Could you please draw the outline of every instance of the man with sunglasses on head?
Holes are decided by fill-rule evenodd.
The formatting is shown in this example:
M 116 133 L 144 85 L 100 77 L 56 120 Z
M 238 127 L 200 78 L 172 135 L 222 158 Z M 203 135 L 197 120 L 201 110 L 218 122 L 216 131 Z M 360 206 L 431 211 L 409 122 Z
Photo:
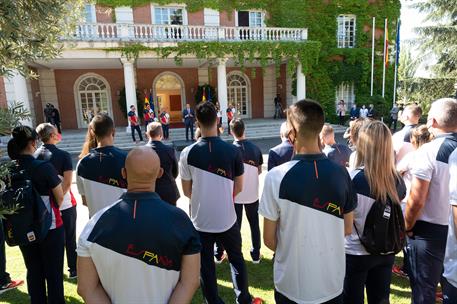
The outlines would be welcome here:
M 357 197 L 352 188 L 350 176 L 345 168 L 329 160 L 320 150 L 319 135 L 324 124 L 324 114 L 321 106 L 316 102 L 309 100 L 301 100 L 290 107 L 286 117 L 291 128 L 289 139 L 294 148 L 295 155 L 292 160 L 276 167 L 267 173 L 261 198 L 259 212 L 264 218 L 264 244 L 275 252 L 274 269 L 275 300 L 277 304 L 308 303 L 342 303 L 342 296 L 345 272 L 345 235 L 351 234 L 353 222 L 353 211 L 357 205 Z

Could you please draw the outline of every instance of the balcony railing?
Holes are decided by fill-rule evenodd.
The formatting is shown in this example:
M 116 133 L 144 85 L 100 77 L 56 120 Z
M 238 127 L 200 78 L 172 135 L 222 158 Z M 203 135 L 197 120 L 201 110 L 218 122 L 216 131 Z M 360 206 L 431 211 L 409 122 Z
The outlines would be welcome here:
M 88 41 L 128 41 L 151 42 L 167 42 L 190 41 L 240 41 L 244 40 L 253 41 L 303 41 L 307 40 L 307 29 L 299 28 L 282 28 L 260 27 L 231 27 L 180 25 L 157 25 L 145 24 L 91 23 L 85 23 L 78 25 L 73 35 L 67 38 L 67 40 Z

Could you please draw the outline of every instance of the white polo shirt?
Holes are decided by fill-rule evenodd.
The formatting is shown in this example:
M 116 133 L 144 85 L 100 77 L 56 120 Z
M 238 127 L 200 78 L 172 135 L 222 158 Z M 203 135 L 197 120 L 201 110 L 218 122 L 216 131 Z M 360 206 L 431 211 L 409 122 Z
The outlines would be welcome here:
M 344 224 L 343 215 L 350 212 L 357 207 L 357 196 L 353 191 L 350 177 L 346 169 L 330 160 L 323 153 L 313 155 L 297 155 L 290 161 L 272 169 L 267 173 L 260 203 L 259 214 L 272 221 L 278 222 L 277 239 L 277 245 L 274 262 L 274 282 L 276 290 L 291 300 L 298 303 L 320 303 L 328 301 L 342 294 L 345 273 Z
M 95 148 L 88 155 L 81 159 L 77 166 L 76 173 L 76 181 L 79 193 L 85 196 L 89 212 L 89 217 L 92 217 L 95 213 L 116 201 L 127 189 L 127 182 L 122 176 L 121 171 L 125 164 L 127 152 L 112 146 L 105 146 L 107 147 Z
M 415 161 L 411 171 L 412 175 L 417 178 L 430 182 L 430 184 L 426 201 L 418 220 L 441 225 L 448 225 L 449 221 L 449 178 L 450 180 L 448 160 L 451 154 L 457 147 L 457 133 L 447 133 L 436 136 L 434 140 L 421 146 L 416 152 Z
M 79 257 L 90 257 L 94 263 L 101 283 L 108 296 L 113 304 L 136 303 L 152 303 L 163 304 L 168 303 L 171 295 L 180 277 L 182 256 L 200 253 L 201 247 L 198 235 L 185 212 L 161 200 L 155 192 L 144 192 L 134 193 L 130 192 L 124 194 L 120 200 L 97 212 L 88 222 L 79 237 L 77 253 Z
M 445 256 L 444 263 L 444 272 L 443 276 L 447 279 L 450 284 L 457 288 L 457 237 L 455 233 L 455 228 L 456 222 L 455 224 L 452 210 L 449 217 L 449 225 Z M 450 181 L 449 185 L 450 189 L 450 198 L 449 202 L 451 206 L 451 210 L 455 206 L 457 206 L 457 150 L 455 150 L 449 158 L 449 163 Z
M 234 145 L 239 148 L 243 158 L 244 165 L 243 188 L 241 192 L 235 197 L 235 203 L 240 204 L 249 204 L 258 201 L 259 197 L 259 168 L 263 163 L 263 159 L 261 151 L 256 145 L 251 142 L 247 140 L 241 140 L 239 141 L 234 141 Z
M 241 154 L 238 148 L 231 144 L 225 142 L 218 137 L 206 137 L 201 139 L 194 144 L 185 148 L 181 153 L 179 166 L 181 179 L 187 181 L 192 181 L 192 194 L 190 202 L 191 208 L 190 217 L 197 231 L 212 233 L 218 233 L 227 231 L 236 223 L 236 217 L 233 194 L 234 186 L 234 179 L 244 174 L 244 168 Z

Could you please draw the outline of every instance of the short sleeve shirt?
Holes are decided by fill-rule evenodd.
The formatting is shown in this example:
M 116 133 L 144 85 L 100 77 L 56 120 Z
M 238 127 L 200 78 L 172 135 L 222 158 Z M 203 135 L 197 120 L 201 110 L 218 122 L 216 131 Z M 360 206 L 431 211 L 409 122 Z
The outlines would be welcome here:
M 236 221 L 236 215 L 234 207 L 233 188 L 234 190 L 234 179 L 239 176 L 243 175 L 244 169 L 241 153 L 238 148 L 231 144 L 226 143 L 218 137 L 207 137 L 200 139 L 194 144 L 185 148 L 181 153 L 179 168 L 181 179 L 187 181 L 192 181 L 192 196 L 190 201 L 191 207 L 191 219 L 196 229 L 203 232 L 218 233 L 226 231 L 232 227 Z
M 127 190 L 127 181 L 121 176 L 121 171 L 125 164 L 127 152 L 112 146 L 105 146 L 107 147 L 96 148 L 90 151 L 91 152 L 79 161 L 76 171 L 78 190 L 80 194 L 85 196 L 89 211 L 89 217 L 93 216 L 97 211 L 111 204 L 118 199 Z
M 50 229 L 60 228 L 63 224 L 59 207 L 53 195 L 52 190 L 60 184 L 61 184 L 61 180 L 58 175 L 56 170 L 50 162 L 46 161 L 40 161 L 41 163 L 32 169 L 32 163 L 36 161 L 34 157 L 29 155 L 22 155 L 17 159 L 22 168 L 29 168 L 27 171 L 30 175 L 34 187 L 40 195 L 45 204 L 51 212 L 52 220 Z
M 328 301 L 342 294 L 345 273 L 344 224 L 344 214 L 349 213 L 357 207 L 357 196 L 353 191 L 350 177 L 346 169 L 329 160 L 323 153 L 312 155 L 296 155 L 293 160 L 276 167 L 266 174 L 264 188 L 260 202 L 259 213 L 267 219 L 278 222 L 277 239 L 278 240 L 274 263 L 274 283 L 277 290 L 291 300 L 298 303 L 320 303 Z
M 350 172 L 351 178 L 352 176 L 353 189 L 357 194 L 357 200 L 358 202 L 357 207 L 354 211 L 354 225 L 357 229 L 352 229 L 351 235 L 346 236 L 345 248 L 347 254 L 356 255 L 369 255 L 361 243 L 357 232 L 358 230 L 361 234 L 364 229 L 366 218 L 371 208 L 375 202 L 375 198 L 371 193 L 367 178 L 363 169 L 357 169 Z M 402 179 L 399 179 L 396 185 L 397 191 L 400 201 L 406 196 L 406 186 Z
M 256 202 L 259 198 L 259 173 L 258 169 L 263 163 L 263 157 L 260 149 L 256 145 L 251 142 L 247 140 L 242 140 L 240 141 L 234 141 L 234 145 L 240 150 L 243 160 L 244 166 L 243 189 L 235 198 L 235 203 L 242 204 L 247 204 Z
M 135 126 L 136 125 L 138 124 L 138 118 L 135 112 L 131 111 L 130 112 L 129 110 L 128 115 L 130 118 L 131 123 Z
M 73 167 L 71 157 L 69 153 L 56 147 L 55 145 L 49 144 L 44 144 L 38 148 L 34 155 L 37 159 L 49 161 L 53 165 L 57 172 L 60 178 L 63 180 L 64 172 L 73 170 Z M 72 197 L 69 190 L 65 195 L 61 207 L 60 205 L 60 210 L 65 210 L 72 207 L 76 201 Z
M 414 177 L 430 182 L 428 193 L 424 206 L 419 217 L 419 220 L 435 224 L 444 225 L 448 225 L 449 209 L 449 182 L 450 178 L 449 171 L 449 157 L 457 147 L 457 133 L 449 133 L 436 136 L 434 140 L 421 146 L 416 152 L 415 159 L 411 172 Z
M 449 220 L 449 225 L 445 256 L 444 263 L 444 272 L 443 276 L 447 279 L 450 284 L 457 288 L 457 237 L 455 234 L 455 228 L 457 224 L 454 220 L 453 214 L 451 210 Z M 450 189 L 450 195 L 449 202 L 452 210 L 457 206 L 457 150 L 455 150 L 449 158 L 449 163 L 450 181 L 449 185 Z
M 130 193 L 123 194 L 120 200 L 99 211 L 92 217 L 83 230 L 79 239 L 77 252 L 79 257 L 90 257 L 95 265 L 102 285 L 113 303 L 167 303 L 180 277 L 182 256 L 200 253 L 201 247 L 199 236 L 185 212 L 161 200 L 156 193 L 150 192 Z

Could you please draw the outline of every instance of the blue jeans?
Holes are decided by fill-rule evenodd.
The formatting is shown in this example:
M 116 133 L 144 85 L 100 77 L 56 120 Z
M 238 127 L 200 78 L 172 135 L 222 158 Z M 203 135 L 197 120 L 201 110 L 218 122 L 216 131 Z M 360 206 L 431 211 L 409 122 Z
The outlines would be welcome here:
M 392 267 L 394 263 L 395 255 L 389 255 L 384 256 L 378 255 L 354 255 L 346 254 L 346 273 L 344 281 L 344 303 L 357 304 L 364 304 L 364 292 L 365 286 L 369 304 L 374 303 L 389 303 L 391 276 Z
M 204 297 L 208 304 L 217 304 L 224 303 L 218 294 L 216 273 L 213 255 L 214 245 L 215 241 L 219 241 L 224 247 L 227 253 L 232 275 L 232 279 L 235 292 L 237 299 L 237 303 L 242 304 L 250 304 L 252 300 L 248 290 L 248 285 L 247 270 L 241 250 L 241 233 L 236 222 L 229 230 L 219 233 L 215 233 L 199 232 L 202 247 L 201 254 L 201 286 Z
M 435 304 L 435 295 L 437 286 L 440 281 L 443 270 L 443 264 L 445 252 L 447 237 L 448 226 L 434 224 L 422 221 L 417 221 L 414 227 L 412 237 L 408 237 L 407 250 L 408 262 L 409 266 L 408 273 L 410 279 L 410 283 L 412 291 L 412 304 Z
M 237 216 L 237 222 L 240 229 L 241 229 L 242 220 L 243 212 L 243 207 L 246 212 L 246 214 L 250 227 L 251 233 L 252 247 L 250 252 L 252 260 L 258 260 L 260 257 L 260 253 L 261 241 L 259 223 L 259 216 L 258 212 L 259 202 L 258 199 L 256 202 L 249 204 L 235 204 L 235 209 Z

